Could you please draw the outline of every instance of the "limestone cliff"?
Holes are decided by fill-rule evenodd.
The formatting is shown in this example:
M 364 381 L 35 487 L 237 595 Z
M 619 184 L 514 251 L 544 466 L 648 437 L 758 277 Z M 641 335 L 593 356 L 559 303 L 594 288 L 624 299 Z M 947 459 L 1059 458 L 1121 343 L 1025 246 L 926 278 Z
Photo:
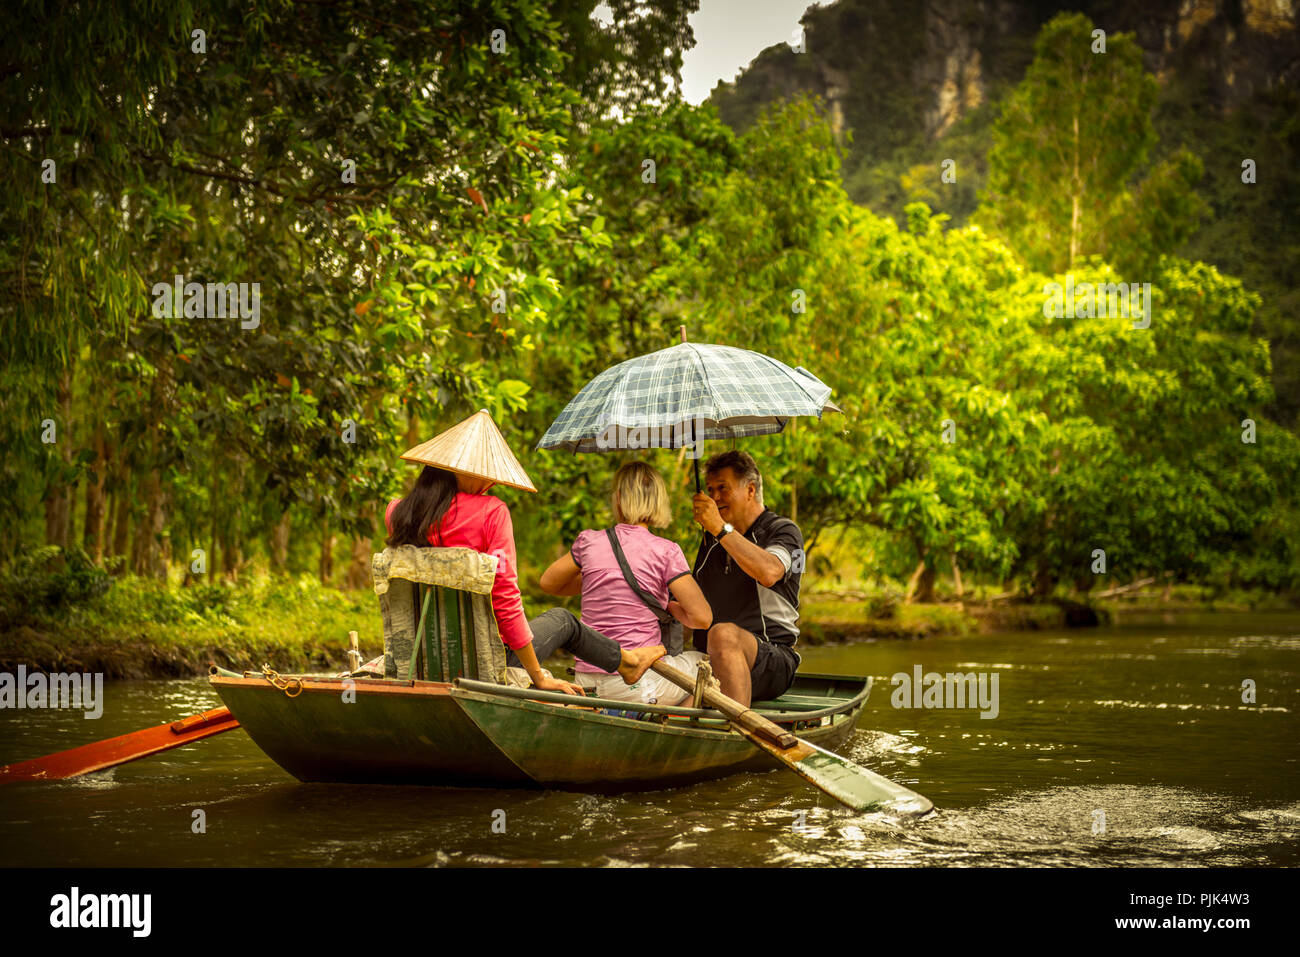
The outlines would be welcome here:
M 802 91 L 821 96 L 838 131 L 852 127 L 858 153 L 886 152 L 918 137 L 940 139 L 959 119 L 1018 81 L 1032 57 L 1033 39 L 1042 25 L 1061 10 L 1081 10 L 1105 31 L 1133 33 L 1146 52 L 1147 67 L 1164 82 L 1185 77 L 1201 85 L 1206 108 L 1229 110 L 1278 85 L 1295 87 L 1300 80 L 1300 43 L 1297 39 L 1297 9 L 1293 0 L 1144 0 L 1138 3 L 1104 0 L 1076 3 L 1016 0 L 842 0 L 826 6 L 812 5 L 803 16 L 805 51 L 797 54 L 786 43 L 765 49 L 733 83 L 719 83 L 710 98 L 730 126 L 746 129 L 762 106 Z

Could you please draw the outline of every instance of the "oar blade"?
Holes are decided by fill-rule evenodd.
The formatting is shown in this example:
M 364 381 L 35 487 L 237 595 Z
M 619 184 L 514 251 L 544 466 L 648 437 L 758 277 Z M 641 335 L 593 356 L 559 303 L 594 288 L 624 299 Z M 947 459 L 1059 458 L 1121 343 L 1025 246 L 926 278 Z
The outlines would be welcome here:
M 919 816 L 932 810 L 933 805 L 928 799 L 852 761 L 789 734 L 739 703 L 710 688 L 703 690 L 704 702 L 731 718 L 732 728 L 815 786 L 854 810 L 863 811 L 876 809 L 900 816 Z M 694 683 L 686 673 L 660 660 L 653 664 L 653 670 L 687 691 L 693 691 Z
M 225 707 L 215 709 L 174 722 L 134 732 L 27 761 L 0 767 L 0 783 L 34 780 L 61 780 L 113 767 L 154 754 L 169 750 L 239 727 L 239 723 Z
M 899 816 L 920 816 L 932 810 L 934 806 L 929 799 L 851 760 L 804 741 L 788 749 L 765 748 L 806 779 L 847 806 L 859 811 L 878 810 Z

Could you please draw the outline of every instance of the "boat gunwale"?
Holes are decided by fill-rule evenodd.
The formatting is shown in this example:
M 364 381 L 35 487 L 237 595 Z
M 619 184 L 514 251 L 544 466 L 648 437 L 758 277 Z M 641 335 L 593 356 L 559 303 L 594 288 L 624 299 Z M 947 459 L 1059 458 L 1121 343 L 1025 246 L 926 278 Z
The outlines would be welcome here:
M 670 723 L 606 713 L 587 707 L 557 707 L 551 702 L 533 700 L 527 697 L 495 695 L 468 689 L 457 689 L 453 695 L 454 699 L 546 715 L 583 721 L 593 725 L 621 728 L 655 734 L 666 734 L 717 741 L 721 738 L 738 735 L 723 718 L 715 725 L 709 726 L 679 722 Z
M 301 693 L 326 693 L 336 694 L 348 689 L 344 684 L 350 680 L 353 688 L 365 688 L 367 693 L 374 693 L 423 696 L 448 696 L 452 688 L 451 683 L 368 678 L 359 680 L 312 675 L 281 674 L 279 678 L 301 681 Z M 209 675 L 209 685 L 216 686 L 255 687 L 281 691 L 285 690 L 272 685 L 264 676 L 246 674 L 234 677 L 223 675 Z M 295 693 L 287 697 L 298 697 Z
M 706 726 L 684 720 L 651 721 L 623 715 L 610 714 L 583 707 L 555 708 L 551 702 L 537 701 L 527 697 L 494 695 L 467 689 L 456 689 L 451 697 L 461 700 L 587 722 L 591 724 L 622 728 L 655 734 L 666 734 L 715 741 L 734 738 L 743 741 L 744 737 L 732 727 L 728 719 L 721 715 L 715 724 Z M 842 721 L 856 721 L 856 708 L 837 712 L 828 723 L 800 730 L 799 734 L 818 738 L 829 735 Z M 481 728 L 490 738 L 491 733 Z
M 863 677 L 864 687 L 851 698 L 836 699 L 836 705 L 816 710 L 795 712 L 754 709 L 756 714 L 775 723 L 792 723 L 832 716 L 854 710 L 864 703 L 870 692 L 870 680 Z M 721 712 L 713 709 L 699 709 L 676 706 L 655 705 L 594 697 L 581 699 L 585 704 L 621 710 L 632 710 L 675 717 L 715 719 L 730 724 L 730 720 Z M 511 688 L 501 692 L 502 686 L 462 678 L 455 681 L 456 689 L 502 698 L 509 698 L 555 704 L 570 704 L 575 696 L 532 689 Z M 838 678 L 842 676 L 806 675 L 813 678 Z
M 395 679 L 366 678 L 359 680 L 322 675 L 279 675 L 286 679 L 298 679 L 301 683 L 301 692 L 339 694 L 348 689 L 345 684 L 350 681 L 353 689 L 372 693 L 440 697 L 473 692 L 488 698 L 532 701 L 536 703 L 567 706 L 576 705 L 575 696 L 532 689 L 523 689 L 459 678 L 453 683 Z M 871 679 L 866 677 L 816 674 L 809 673 L 796 676 L 801 678 L 863 683 L 863 687 L 851 698 L 837 699 L 834 705 L 814 711 L 795 712 L 754 709 L 756 714 L 778 724 L 815 720 L 856 710 L 864 703 L 871 690 Z M 575 710 L 593 713 L 601 708 L 667 715 L 674 717 L 717 720 L 729 725 L 729 719 L 717 710 L 667 706 L 586 696 Z M 246 674 L 236 677 L 218 673 L 209 676 L 209 684 L 277 690 L 264 676 Z M 726 732 L 728 728 L 703 728 L 696 726 L 696 731 Z M 655 727 L 665 726 L 656 722 Z

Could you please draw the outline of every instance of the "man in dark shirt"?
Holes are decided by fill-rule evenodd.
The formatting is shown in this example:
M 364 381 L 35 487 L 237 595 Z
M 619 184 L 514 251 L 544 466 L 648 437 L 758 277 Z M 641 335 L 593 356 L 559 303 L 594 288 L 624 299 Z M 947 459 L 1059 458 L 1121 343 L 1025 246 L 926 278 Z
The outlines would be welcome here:
M 793 650 L 798 634 L 799 587 L 804 564 L 802 535 L 794 522 L 776 515 L 762 504 L 762 478 L 751 455 L 734 449 L 714 456 L 705 465 L 707 492 L 697 492 L 693 499 L 694 519 L 704 530 L 693 573 L 712 609 L 714 623 L 706 633 L 694 632 L 695 648 L 706 651 L 724 694 L 747 706 L 754 700 L 769 700 L 782 694 L 791 686 L 800 658 Z

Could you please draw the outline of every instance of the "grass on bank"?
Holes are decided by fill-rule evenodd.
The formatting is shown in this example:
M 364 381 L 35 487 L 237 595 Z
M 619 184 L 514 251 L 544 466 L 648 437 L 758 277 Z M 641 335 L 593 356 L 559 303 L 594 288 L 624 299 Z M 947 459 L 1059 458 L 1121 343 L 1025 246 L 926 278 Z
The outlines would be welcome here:
M 382 626 L 377 599 L 370 590 L 348 592 L 323 586 L 312 575 L 289 579 L 261 575 L 235 585 L 217 583 L 182 587 L 127 575 L 106 590 L 82 601 L 24 608 L 16 619 L 11 606 L 6 609 L 7 622 L 0 632 L 0 667 L 9 670 L 23 661 L 58 670 L 100 670 L 111 678 L 201 674 L 211 661 L 234 670 L 259 669 L 264 662 L 281 671 L 340 670 L 345 666 L 349 630 L 358 631 L 363 657 L 374 657 L 382 652 Z

